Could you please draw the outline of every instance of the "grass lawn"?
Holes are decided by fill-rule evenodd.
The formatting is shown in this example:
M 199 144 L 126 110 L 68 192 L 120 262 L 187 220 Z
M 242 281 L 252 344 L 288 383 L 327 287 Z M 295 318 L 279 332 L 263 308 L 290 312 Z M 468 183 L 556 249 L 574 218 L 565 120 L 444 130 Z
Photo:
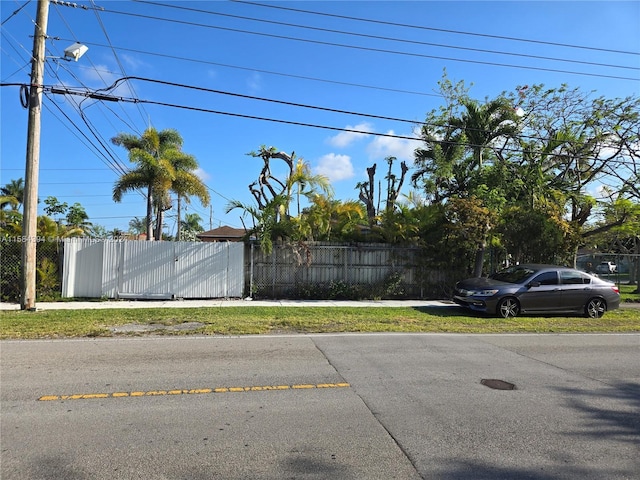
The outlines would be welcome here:
M 156 308 L 77 310 L 46 310 L 33 312 L 17 311 L 0 311 L 0 339 L 38 339 L 156 334 L 169 335 L 233 335 L 295 333 L 382 332 L 481 333 L 550 333 L 640 332 L 640 295 L 634 293 L 636 286 L 620 285 L 623 304 L 635 303 L 638 308 L 622 308 L 607 312 L 601 319 L 561 316 L 537 317 L 523 316 L 508 320 L 475 314 L 456 307 L 308 307 L 257 306 L 188 308 Z M 124 330 L 123 326 L 133 327 Z
M 154 334 L 171 335 L 228 335 L 336 332 L 406 332 L 495 333 L 640 332 L 640 308 L 623 308 L 608 312 L 600 320 L 581 317 L 535 317 L 523 316 L 508 320 L 469 313 L 459 308 L 433 307 L 261 307 L 238 307 L 113 309 L 95 310 L 51 310 L 31 312 L 15 311 L 0 311 L 0 339 L 36 339 Z M 141 332 L 138 327 L 120 334 L 113 330 L 125 326 L 152 327 L 148 332 Z

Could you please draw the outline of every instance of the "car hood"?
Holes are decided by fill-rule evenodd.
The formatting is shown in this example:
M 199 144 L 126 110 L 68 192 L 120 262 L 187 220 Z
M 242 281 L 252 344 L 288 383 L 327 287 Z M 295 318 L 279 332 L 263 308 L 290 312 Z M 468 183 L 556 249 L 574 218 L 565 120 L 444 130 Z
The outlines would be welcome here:
M 474 278 L 469 278 L 461 281 L 457 283 L 457 288 L 462 289 L 469 290 L 473 290 L 498 287 L 507 285 L 514 286 L 515 284 L 510 283 L 496 280 L 486 277 L 476 277 Z

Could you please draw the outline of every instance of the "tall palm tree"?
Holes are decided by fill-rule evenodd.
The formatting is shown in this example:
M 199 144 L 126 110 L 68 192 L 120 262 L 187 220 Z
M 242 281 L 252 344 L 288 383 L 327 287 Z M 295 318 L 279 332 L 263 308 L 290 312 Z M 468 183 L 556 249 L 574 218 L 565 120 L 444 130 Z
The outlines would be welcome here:
M 113 189 L 113 198 L 115 202 L 120 202 L 124 193 L 141 189 L 146 190 L 147 211 L 146 218 L 147 240 L 153 240 L 152 220 L 154 207 L 160 212 L 162 211 L 162 204 L 175 178 L 175 170 L 171 162 L 170 157 L 180 150 L 183 140 L 177 131 L 172 129 L 158 131 L 151 126 L 139 137 L 130 134 L 122 133 L 111 139 L 115 145 L 122 146 L 128 151 L 130 161 L 137 167 L 122 175 L 117 181 Z M 162 214 L 158 215 L 159 228 L 161 232 Z M 161 202 L 153 202 L 156 196 Z

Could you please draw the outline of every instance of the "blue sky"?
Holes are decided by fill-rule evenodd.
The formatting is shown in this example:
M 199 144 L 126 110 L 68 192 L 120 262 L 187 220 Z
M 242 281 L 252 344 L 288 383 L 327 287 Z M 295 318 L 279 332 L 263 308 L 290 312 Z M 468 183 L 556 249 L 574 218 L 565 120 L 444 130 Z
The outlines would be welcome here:
M 102 90 L 124 76 L 141 76 L 104 93 L 126 99 L 140 99 L 147 103 L 108 102 L 57 95 L 45 96 L 42 121 L 39 198 L 54 196 L 68 204 L 81 203 L 94 224 L 127 230 L 130 218 L 146 215 L 143 195 L 128 193 L 120 204 L 112 201 L 112 189 L 122 167 L 130 167 L 126 152 L 109 141 L 120 132 L 139 134 L 148 127 L 178 129 L 184 140 L 183 150 L 199 159 L 201 177 L 211 190 L 212 206 L 205 209 L 196 199 L 186 210 L 201 215 L 205 229 L 226 225 L 242 227 L 239 210 L 224 214 L 228 201 L 253 202 L 247 186 L 260 174 L 261 161 L 246 155 L 266 144 L 305 159 L 315 172 L 329 176 L 338 200 L 357 199 L 356 183 L 366 180 L 366 168 L 377 162 L 380 180 L 385 176 L 387 155 L 412 164 L 412 152 L 420 143 L 402 137 L 413 137 L 414 124 L 442 103 L 436 86 L 445 68 L 450 79 L 473 85 L 469 94 L 476 99 L 492 98 L 519 85 L 543 84 L 556 88 L 563 83 L 612 98 L 640 94 L 640 1 L 507 2 L 409 1 L 290 1 L 286 2 L 180 1 L 94 1 L 76 1 L 77 8 L 50 3 L 45 85 L 80 90 Z M 1 0 L 1 83 L 27 83 L 37 1 Z M 18 86 L 1 87 L 1 185 L 24 176 L 26 148 L 27 110 L 21 106 Z M 77 63 L 57 59 L 75 40 L 90 47 Z M 251 96 L 348 112 L 340 113 L 247 98 Z M 169 211 L 166 231 L 175 235 L 175 211 Z M 397 137 L 347 133 L 340 128 L 393 135 Z M 390 119 L 370 118 L 362 113 Z

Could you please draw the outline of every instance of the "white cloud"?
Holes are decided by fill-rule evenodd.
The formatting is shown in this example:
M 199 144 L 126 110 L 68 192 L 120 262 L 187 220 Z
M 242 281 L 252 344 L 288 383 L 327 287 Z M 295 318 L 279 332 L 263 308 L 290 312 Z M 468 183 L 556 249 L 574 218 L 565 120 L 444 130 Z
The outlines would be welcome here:
M 255 72 L 251 74 L 251 75 L 247 80 L 247 85 L 250 91 L 253 92 L 259 92 L 262 88 L 262 77 L 259 73 Z
M 120 77 L 115 73 L 109 70 L 108 66 L 99 64 L 94 66 L 94 68 L 87 68 L 82 70 L 82 75 L 86 82 L 92 84 L 110 85 L 111 84 Z
M 367 152 L 371 159 L 385 158 L 391 156 L 395 157 L 399 160 L 404 161 L 409 161 L 413 162 L 414 158 L 414 151 L 419 145 L 419 139 L 415 141 L 402 138 L 386 137 L 379 136 L 375 138 L 367 147 Z M 394 131 L 391 130 L 386 133 L 389 135 L 395 135 Z
M 330 153 L 321 157 L 315 170 L 316 173 L 328 177 L 330 181 L 338 181 L 348 179 L 354 177 L 354 171 L 351 159 L 348 155 L 342 155 Z
M 365 137 L 368 136 L 367 134 L 348 131 L 343 131 L 330 138 L 326 141 L 331 145 L 338 148 L 344 148 L 350 145 L 356 141 Z M 364 122 L 354 126 L 348 125 L 345 128 L 349 130 L 355 130 L 359 132 L 371 132 L 373 129 L 371 123 Z
M 200 167 L 198 167 L 194 172 L 196 176 L 200 178 L 203 182 L 205 182 L 211 178 L 211 175 L 204 170 Z
M 136 71 L 146 68 L 150 66 L 147 62 L 145 62 L 138 57 L 132 56 L 125 53 L 118 54 L 122 60 L 126 63 L 127 67 L 127 71 L 133 70 Z
M 110 86 L 123 76 L 110 70 L 106 65 L 96 65 L 95 68 L 87 69 L 84 70 L 82 75 L 86 83 L 92 85 L 96 88 L 105 88 L 105 86 Z M 122 81 L 112 90 L 100 92 L 111 96 L 130 97 L 136 96 L 132 91 L 128 82 L 126 81 Z M 137 86 L 139 89 L 139 84 Z

